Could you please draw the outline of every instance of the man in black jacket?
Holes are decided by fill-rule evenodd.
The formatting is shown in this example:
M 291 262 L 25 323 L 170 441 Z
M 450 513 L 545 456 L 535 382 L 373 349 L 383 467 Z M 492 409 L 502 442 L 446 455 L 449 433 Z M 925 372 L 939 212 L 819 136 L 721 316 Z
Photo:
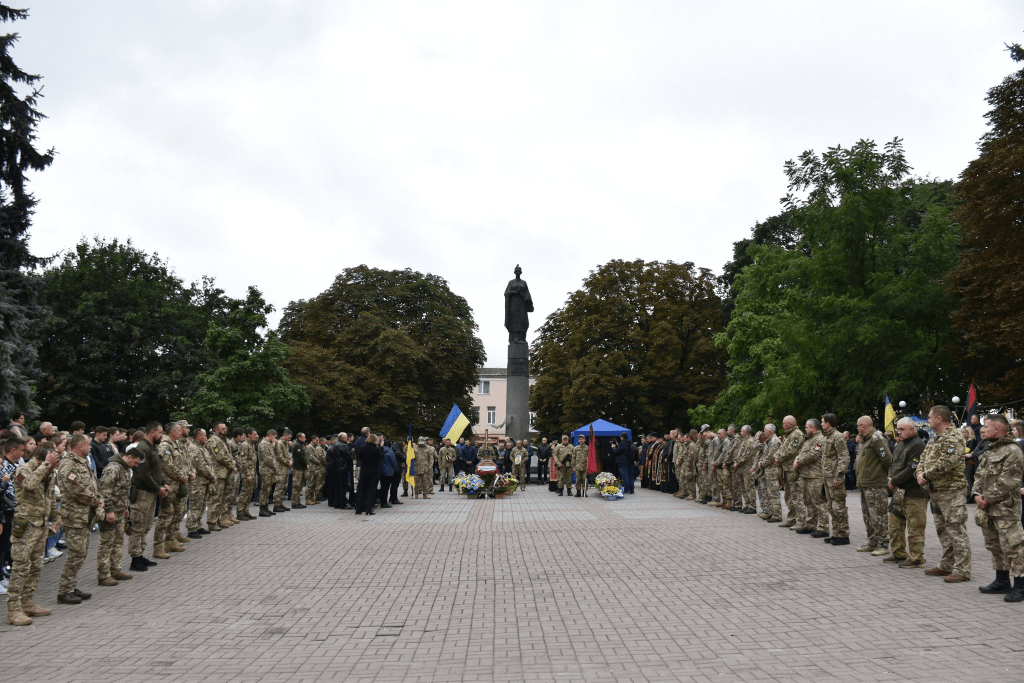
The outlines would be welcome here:
M 337 441 L 328 448 L 326 454 L 327 483 L 326 488 L 329 507 L 348 510 L 353 508 L 350 503 L 350 490 L 349 485 L 352 468 L 352 459 L 347 442 L 347 433 L 341 432 Z
M 538 484 L 544 484 L 548 483 L 549 477 L 549 462 L 552 455 L 551 445 L 549 443 L 547 437 L 543 437 L 537 451 L 538 463 Z
M 163 435 L 163 426 L 157 422 L 152 422 L 147 425 L 145 436 L 135 446 L 144 460 L 135 470 L 132 478 L 130 499 L 131 503 L 131 522 L 132 526 L 129 544 L 129 554 L 132 558 L 130 570 L 135 571 L 146 571 L 150 565 L 155 567 L 157 563 L 142 556 L 146 546 L 146 537 L 153 524 L 157 501 L 166 497 L 170 491 L 170 486 L 163 483 L 160 460 L 156 455 L 155 446 Z
M 888 515 L 888 526 L 891 554 L 883 560 L 907 568 L 920 568 L 926 566 L 923 554 L 928 494 L 918 483 L 915 473 L 925 446 L 917 433 L 916 426 L 910 418 L 901 418 L 897 424 L 896 429 L 899 438 L 889 470 L 888 488 L 893 494 Z
M 114 455 L 114 451 L 112 447 L 108 442 L 109 433 L 107 428 L 103 426 L 97 426 L 94 431 L 94 436 L 90 448 L 90 454 L 93 460 L 96 470 L 97 479 L 99 479 L 110 458 Z

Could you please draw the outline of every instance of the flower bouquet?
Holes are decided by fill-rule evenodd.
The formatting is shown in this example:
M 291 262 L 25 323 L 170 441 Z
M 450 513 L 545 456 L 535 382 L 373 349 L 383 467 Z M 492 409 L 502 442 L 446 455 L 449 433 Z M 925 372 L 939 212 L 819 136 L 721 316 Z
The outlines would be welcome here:
M 614 500 L 622 499 L 624 496 L 620 488 L 614 485 L 609 485 L 599 490 L 604 498 L 609 501 Z
M 493 492 L 496 497 L 503 496 L 513 491 L 518 482 L 517 482 L 510 476 L 502 474 L 498 474 L 494 478 L 492 485 Z M 515 483 L 510 484 L 510 480 Z
M 594 483 L 596 488 L 603 493 L 603 489 L 610 486 L 619 487 L 619 479 L 613 474 L 609 472 L 602 472 L 595 477 Z
M 460 487 L 463 493 L 469 496 L 473 497 L 477 496 L 484 487 L 484 480 L 476 474 L 466 475 Z

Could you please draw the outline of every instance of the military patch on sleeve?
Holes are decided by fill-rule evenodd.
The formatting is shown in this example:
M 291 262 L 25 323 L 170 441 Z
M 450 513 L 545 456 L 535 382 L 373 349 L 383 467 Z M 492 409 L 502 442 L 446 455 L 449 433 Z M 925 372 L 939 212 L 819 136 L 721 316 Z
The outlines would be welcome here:
M 821 444 L 816 444 L 813 450 L 818 451 L 821 449 Z
M 20 473 L 18 473 L 16 477 L 17 481 L 20 483 L 24 481 L 24 474 Z
M 955 446 L 951 444 L 947 447 L 947 453 L 952 455 L 955 451 Z
M 68 479 L 71 481 L 73 481 L 75 480 L 77 475 L 74 473 L 72 473 L 68 475 Z

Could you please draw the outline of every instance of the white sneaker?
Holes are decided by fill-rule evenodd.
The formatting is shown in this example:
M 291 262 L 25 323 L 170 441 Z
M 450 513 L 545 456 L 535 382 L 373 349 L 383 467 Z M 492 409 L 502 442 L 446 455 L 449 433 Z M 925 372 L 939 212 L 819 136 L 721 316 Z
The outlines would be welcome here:
M 871 552 L 871 556 L 880 556 L 889 554 L 888 548 L 879 548 Z
M 54 547 L 49 550 L 46 555 L 46 561 L 50 561 L 55 559 L 63 555 L 62 551 L 58 550 Z

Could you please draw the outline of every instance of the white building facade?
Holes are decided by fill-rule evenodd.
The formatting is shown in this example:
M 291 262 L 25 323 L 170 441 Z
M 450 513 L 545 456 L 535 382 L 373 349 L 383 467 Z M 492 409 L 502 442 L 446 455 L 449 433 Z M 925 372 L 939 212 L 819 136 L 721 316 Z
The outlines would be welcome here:
M 474 423 L 472 432 L 479 437 L 486 435 L 492 439 L 505 436 L 506 402 L 507 368 L 482 368 L 478 371 L 479 377 L 478 385 L 473 393 L 473 409 L 474 415 L 469 416 Z M 530 413 L 531 427 L 531 436 L 534 431 L 533 426 L 534 415 Z M 530 387 L 534 386 L 535 378 L 531 376 L 529 380 Z

